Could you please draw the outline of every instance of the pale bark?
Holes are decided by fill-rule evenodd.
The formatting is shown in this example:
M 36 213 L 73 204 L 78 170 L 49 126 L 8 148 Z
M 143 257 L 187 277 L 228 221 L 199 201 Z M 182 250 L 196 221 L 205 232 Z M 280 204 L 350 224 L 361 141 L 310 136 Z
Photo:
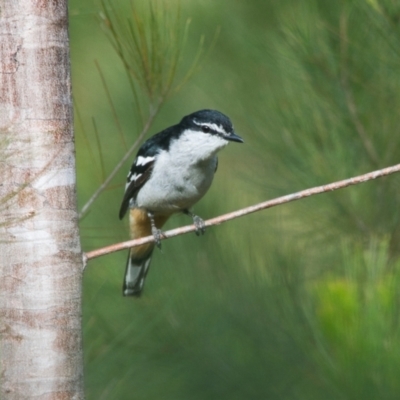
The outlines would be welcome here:
M 0 228 L 0 358 L 1 399 L 83 399 L 81 320 L 81 284 L 82 262 L 77 221 L 75 190 L 75 168 L 70 84 L 69 47 L 67 24 L 67 0 L 0 0 L 0 211 L 1 215 Z

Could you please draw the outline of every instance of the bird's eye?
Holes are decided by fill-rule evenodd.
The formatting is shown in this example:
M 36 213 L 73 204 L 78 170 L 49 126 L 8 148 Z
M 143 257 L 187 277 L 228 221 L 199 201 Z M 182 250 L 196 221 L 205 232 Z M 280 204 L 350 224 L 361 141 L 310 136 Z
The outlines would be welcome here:
M 204 126 L 203 125 L 202 130 L 204 133 L 209 133 L 210 131 L 210 127 L 206 126 Z

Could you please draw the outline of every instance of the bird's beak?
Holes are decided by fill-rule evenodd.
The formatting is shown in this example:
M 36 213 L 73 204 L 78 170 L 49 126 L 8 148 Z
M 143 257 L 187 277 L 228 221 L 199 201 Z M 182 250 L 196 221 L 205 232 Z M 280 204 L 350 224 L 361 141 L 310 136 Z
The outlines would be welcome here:
M 225 139 L 229 141 L 233 141 L 235 142 L 242 143 L 245 141 L 242 138 L 233 132 L 230 135 L 224 136 Z

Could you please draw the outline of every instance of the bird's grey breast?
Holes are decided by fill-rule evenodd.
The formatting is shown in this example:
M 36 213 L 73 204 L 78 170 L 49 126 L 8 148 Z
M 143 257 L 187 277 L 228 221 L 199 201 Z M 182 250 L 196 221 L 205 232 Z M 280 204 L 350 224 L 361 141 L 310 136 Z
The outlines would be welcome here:
M 213 156 L 205 160 L 198 160 L 189 153 L 183 152 L 168 152 L 164 151 L 159 154 L 150 178 L 138 193 L 136 200 L 136 205 L 156 212 L 173 212 L 192 207 L 208 190 L 212 182 L 217 162 L 217 157 Z

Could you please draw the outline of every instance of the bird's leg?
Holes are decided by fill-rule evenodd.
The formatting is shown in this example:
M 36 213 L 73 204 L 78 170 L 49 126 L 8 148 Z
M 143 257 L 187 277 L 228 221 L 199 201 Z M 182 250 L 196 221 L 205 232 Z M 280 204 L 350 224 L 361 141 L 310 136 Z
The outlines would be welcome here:
M 183 210 L 184 213 L 185 214 L 191 217 L 196 228 L 195 234 L 198 236 L 205 233 L 205 224 L 204 220 L 187 209 Z
M 151 231 L 155 241 L 156 246 L 160 249 L 161 249 L 161 240 L 163 236 L 162 231 L 156 227 L 155 221 L 154 218 L 154 214 L 151 212 L 147 212 L 147 214 L 150 220 L 151 227 Z

